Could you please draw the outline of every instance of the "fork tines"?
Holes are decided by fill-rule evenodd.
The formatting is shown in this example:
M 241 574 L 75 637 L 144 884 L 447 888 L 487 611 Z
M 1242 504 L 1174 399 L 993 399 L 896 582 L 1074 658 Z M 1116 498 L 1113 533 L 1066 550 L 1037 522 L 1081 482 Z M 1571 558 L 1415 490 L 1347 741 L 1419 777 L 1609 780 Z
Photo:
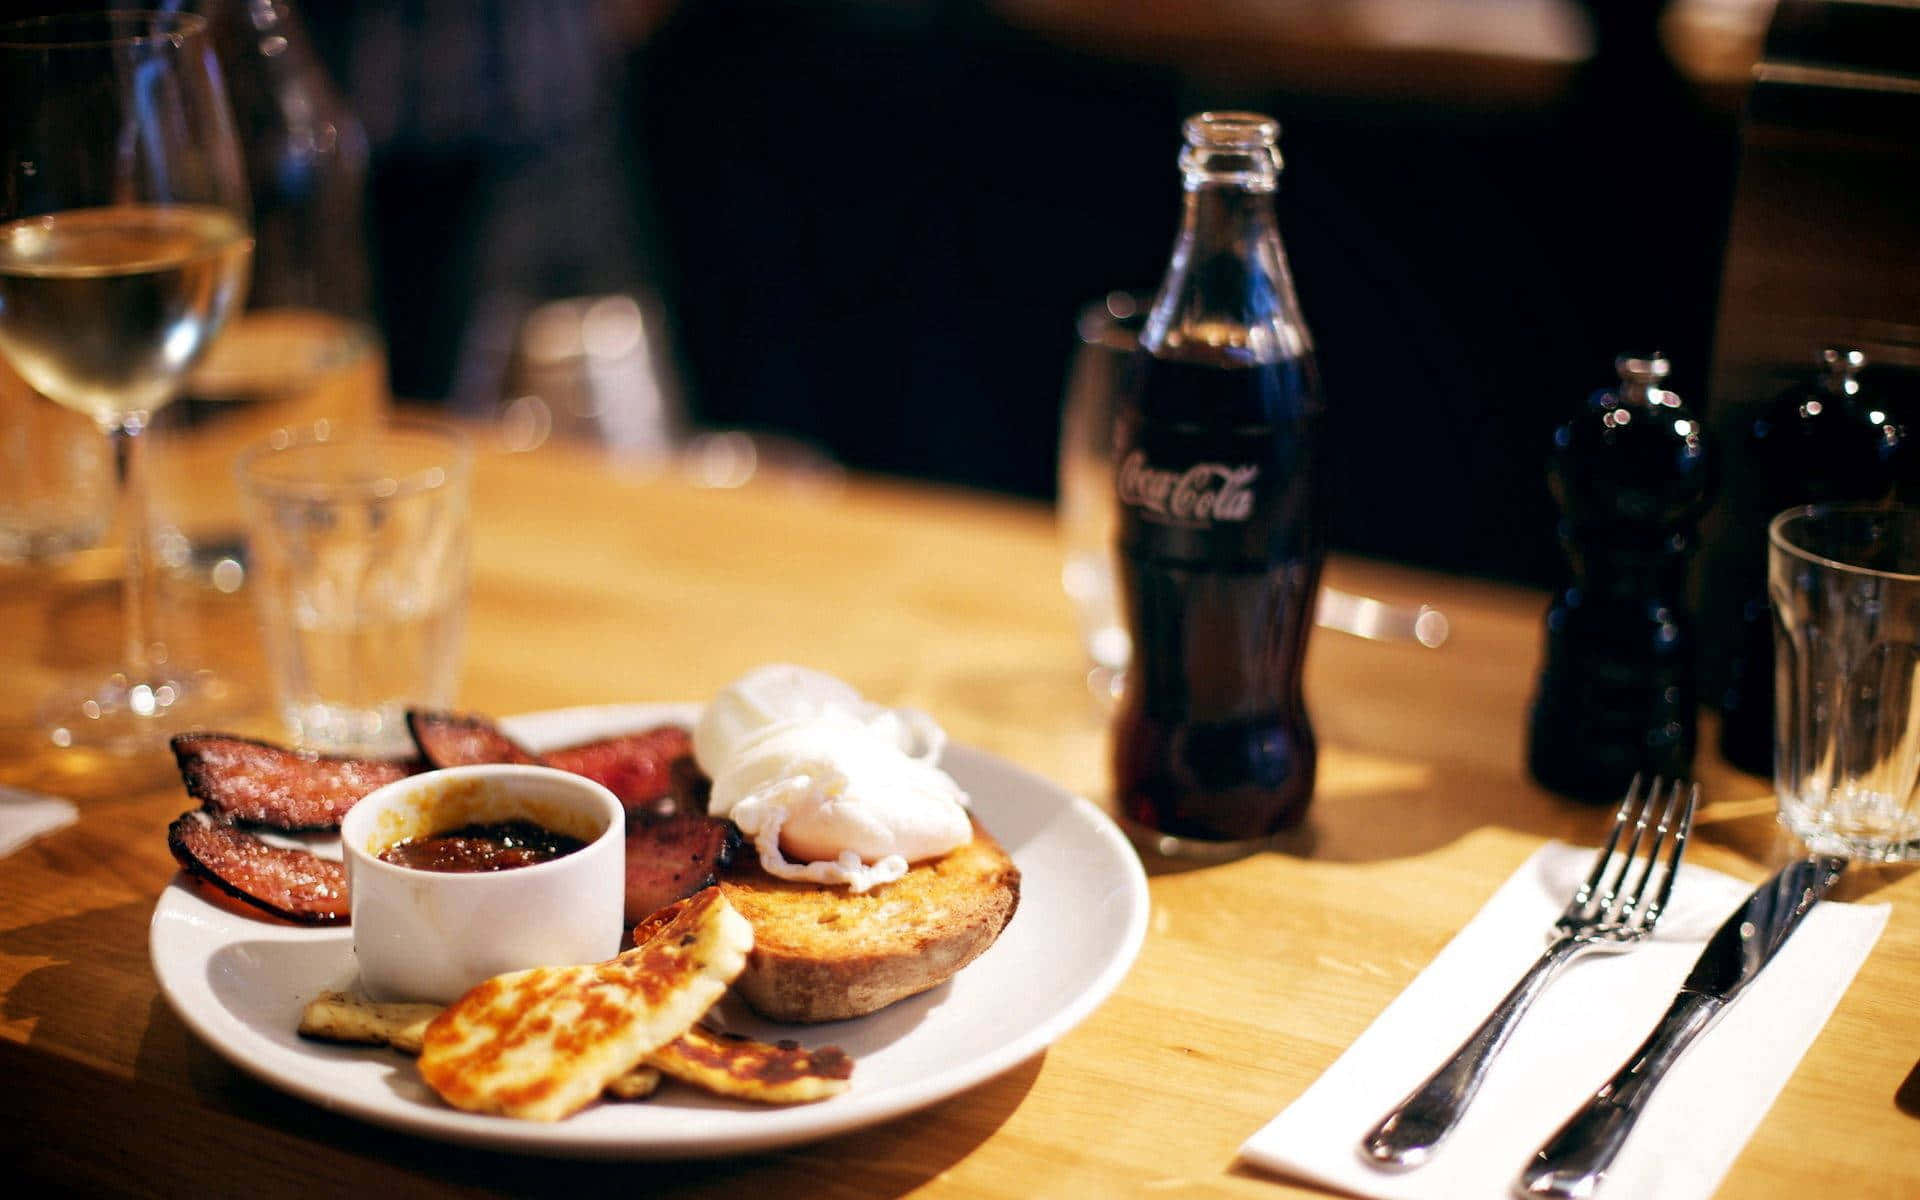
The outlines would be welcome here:
M 1591 918 L 1613 924 L 1653 925 L 1670 896 L 1699 795 L 1699 786 L 1675 779 L 1667 788 L 1663 807 L 1661 777 L 1655 776 L 1643 800 L 1640 793 L 1642 778 L 1636 774 L 1616 813 L 1604 845 L 1591 872 L 1575 897 L 1574 907 Z M 1662 875 L 1650 897 L 1646 887 L 1657 869 Z M 1620 841 L 1631 824 L 1631 836 L 1620 853 Z M 1651 830 L 1651 840 L 1643 857 L 1641 850 Z

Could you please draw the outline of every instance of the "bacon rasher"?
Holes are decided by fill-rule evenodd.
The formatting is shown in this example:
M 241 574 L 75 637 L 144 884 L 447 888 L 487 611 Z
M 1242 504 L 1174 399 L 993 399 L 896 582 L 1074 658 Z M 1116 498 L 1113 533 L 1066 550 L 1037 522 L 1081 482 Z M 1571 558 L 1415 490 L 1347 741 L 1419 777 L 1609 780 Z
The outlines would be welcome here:
M 400 759 L 355 758 L 302 752 L 248 738 L 212 733 L 180 734 L 172 744 L 188 793 L 204 805 L 204 812 L 184 814 L 169 831 L 169 843 L 184 868 L 269 912 L 303 922 L 345 920 L 348 908 L 343 868 L 304 852 L 272 846 L 241 826 L 291 832 L 320 832 L 335 829 L 351 805 L 378 787 L 430 767 L 496 762 L 537 762 L 597 780 L 614 792 L 628 810 L 625 897 L 626 919 L 632 923 L 715 882 L 740 843 L 732 823 L 704 815 L 708 782 L 692 759 L 690 733 L 675 724 L 596 740 L 538 755 L 526 750 L 485 717 L 416 711 L 407 715 L 420 757 Z M 337 880 L 337 896 L 325 892 Z
M 696 813 L 678 813 L 662 816 L 630 814 L 626 837 L 625 890 L 624 913 L 627 924 L 636 924 L 670 904 L 717 882 L 720 870 L 729 864 L 741 841 L 733 822 Z
M 691 764 L 691 736 L 684 726 L 665 725 L 639 732 L 607 738 L 553 751 L 543 758 L 547 765 L 598 781 L 618 796 L 631 815 L 641 810 L 663 813 L 684 811 L 705 812 L 704 795 L 695 809 L 684 803 L 677 790 L 675 764 L 682 760 Z
M 296 751 L 265 742 L 216 733 L 188 733 L 175 736 L 171 743 L 187 792 L 213 812 L 244 824 L 289 832 L 315 832 L 335 829 L 350 806 L 375 789 L 421 770 L 425 764 L 419 759 L 382 759 L 329 756 Z
M 607 786 L 630 812 L 644 811 L 665 813 L 684 810 L 676 790 L 675 765 L 678 760 L 691 758 L 691 735 L 685 727 L 671 724 L 586 742 L 537 755 L 525 749 L 484 716 L 414 710 L 408 713 L 408 726 L 424 760 L 434 768 L 489 763 L 537 763 L 586 777 Z
M 190 874 L 270 914 L 304 924 L 337 924 L 349 920 L 348 888 L 344 866 L 304 850 L 278 847 L 205 811 L 193 810 L 179 816 L 168 829 L 169 847 L 178 863 Z
M 502 763 L 536 764 L 543 761 L 509 737 L 489 719 L 483 716 L 424 710 L 409 710 L 406 717 L 409 731 L 423 759 L 433 768 Z

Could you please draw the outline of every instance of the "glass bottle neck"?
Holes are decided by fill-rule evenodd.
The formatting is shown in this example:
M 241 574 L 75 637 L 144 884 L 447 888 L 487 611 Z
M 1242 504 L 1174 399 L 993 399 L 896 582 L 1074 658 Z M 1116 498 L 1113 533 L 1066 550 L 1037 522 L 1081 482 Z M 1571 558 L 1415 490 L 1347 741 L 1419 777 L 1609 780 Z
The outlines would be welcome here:
M 1220 254 L 1245 254 L 1250 258 L 1282 257 L 1271 192 L 1251 191 L 1232 184 L 1211 183 L 1188 187 L 1184 196 L 1183 216 L 1175 248 L 1175 268 L 1183 254 L 1190 259 Z
M 1271 190 L 1248 188 L 1243 182 L 1198 179 L 1189 171 L 1182 221 L 1166 276 L 1142 335 L 1142 345 L 1155 355 L 1222 362 L 1274 362 L 1304 357 L 1311 352 L 1310 340 L 1300 316 L 1274 210 Z

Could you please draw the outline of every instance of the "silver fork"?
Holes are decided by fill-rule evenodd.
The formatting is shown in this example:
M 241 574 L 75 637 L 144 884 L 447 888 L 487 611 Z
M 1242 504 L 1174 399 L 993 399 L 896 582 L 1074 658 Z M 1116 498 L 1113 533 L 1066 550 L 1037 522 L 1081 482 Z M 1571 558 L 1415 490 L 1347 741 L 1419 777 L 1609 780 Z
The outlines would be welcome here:
M 1560 969 L 1575 958 L 1590 951 L 1624 951 L 1648 937 L 1669 899 L 1698 800 L 1699 788 L 1674 781 L 1661 808 L 1662 781 L 1656 776 L 1643 802 L 1639 795 L 1641 780 L 1636 776 L 1616 813 L 1612 827 L 1588 875 L 1554 925 L 1554 937 L 1540 957 L 1458 1050 L 1364 1137 L 1360 1148 L 1377 1166 L 1413 1168 L 1427 1161 L 1435 1147 L 1455 1128 L 1479 1088 L 1493 1060 L 1526 1010 Z

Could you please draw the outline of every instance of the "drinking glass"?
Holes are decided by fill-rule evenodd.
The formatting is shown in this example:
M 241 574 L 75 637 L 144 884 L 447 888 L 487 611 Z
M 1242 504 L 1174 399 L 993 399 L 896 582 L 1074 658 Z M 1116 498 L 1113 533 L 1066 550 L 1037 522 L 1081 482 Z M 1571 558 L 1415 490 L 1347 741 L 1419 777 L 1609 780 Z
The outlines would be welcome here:
M 107 679 L 55 699 L 46 716 L 54 743 L 127 751 L 148 747 L 195 720 L 194 710 L 216 692 L 210 677 L 183 670 L 154 636 L 154 560 L 143 467 L 143 431 L 207 348 L 244 292 L 252 248 L 245 181 L 223 85 L 200 18 L 174 13 L 96 12 L 0 24 L 0 353 L 41 395 L 92 418 L 111 445 L 124 556 L 124 633 L 120 669 Z
M 1914 689 L 1920 668 L 1920 509 L 1856 505 L 1819 505 L 1787 510 L 1769 525 L 1768 589 L 1774 616 L 1776 697 L 1774 751 L 1774 782 L 1783 824 L 1816 851 L 1885 862 L 1920 857 L 1920 698 Z
M 1077 322 L 1078 346 L 1071 363 L 1062 410 L 1058 464 L 1058 520 L 1063 553 L 1062 585 L 1075 609 L 1083 649 L 1089 662 L 1088 687 L 1099 700 L 1115 701 L 1131 651 L 1131 641 L 1120 606 L 1115 560 L 1117 517 L 1114 475 L 1113 419 L 1118 392 L 1149 308 L 1149 297 L 1117 290 L 1083 308 Z
M 446 708 L 453 702 L 459 670 L 468 582 L 470 445 L 458 429 L 430 422 L 399 419 L 379 428 L 354 429 L 322 424 L 299 435 L 284 431 L 242 455 L 238 464 L 253 593 L 280 715 L 299 745 L 324 752 L 401 753 L 410 745 L 404 716 L 408 707 Z

